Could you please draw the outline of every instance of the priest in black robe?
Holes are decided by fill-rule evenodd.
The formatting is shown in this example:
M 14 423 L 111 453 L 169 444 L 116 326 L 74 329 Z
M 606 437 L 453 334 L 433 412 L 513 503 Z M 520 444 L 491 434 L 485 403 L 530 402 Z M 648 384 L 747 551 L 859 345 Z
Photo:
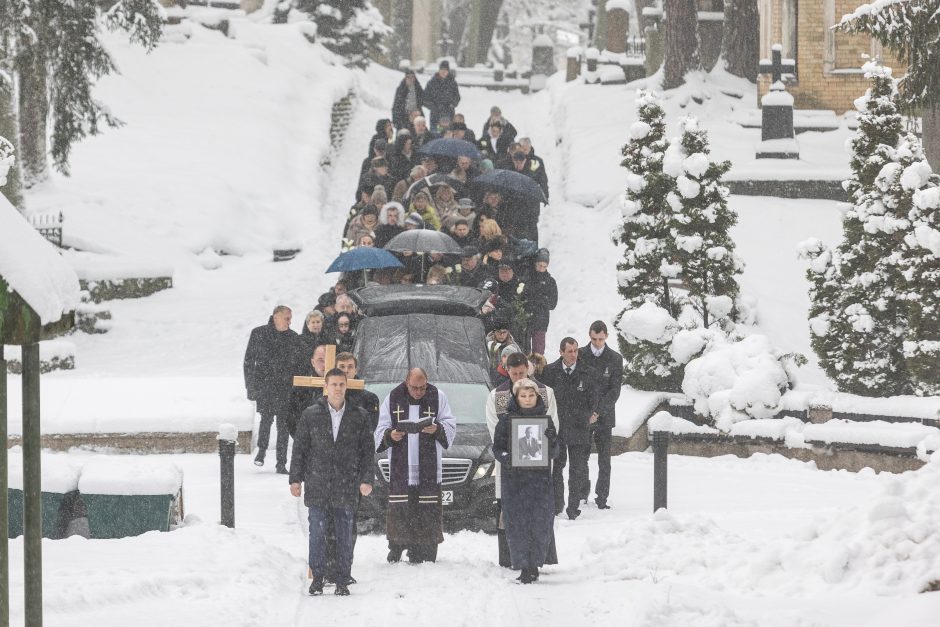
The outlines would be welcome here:
M 389 462 L 389 491 L 386 529 L 389 545 L 388 562 L 397 562 L 407 548 L 409 562 L 436 561 L 438 546 L 443 540 L 442 467 L 443 451 L 453 443 L 456 433 L 456 422 L 445 393 L 429 383 L 424 369 L 416 368 L 410 371 L 405 382 L 393 389 L 383 401 L 375 434 L 376 450 L 380 453 L 388 450 Z M 433 421 L 418 433 L 408 433 L 398 427 L 400 421 L 418 421 L 429 418 Z

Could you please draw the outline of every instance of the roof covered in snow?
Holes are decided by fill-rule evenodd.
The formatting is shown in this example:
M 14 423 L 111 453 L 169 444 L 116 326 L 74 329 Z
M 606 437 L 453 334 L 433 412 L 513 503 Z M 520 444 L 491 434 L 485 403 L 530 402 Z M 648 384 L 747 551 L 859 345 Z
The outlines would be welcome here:
M 0 276 L 38 315 L 43 325 L 58 321 L 66 313 L 73 310 L 80 302 L 79 281 L 74 271 L 50 243 L 43 238 L 22 216 L 4 196 L 0 193 Z

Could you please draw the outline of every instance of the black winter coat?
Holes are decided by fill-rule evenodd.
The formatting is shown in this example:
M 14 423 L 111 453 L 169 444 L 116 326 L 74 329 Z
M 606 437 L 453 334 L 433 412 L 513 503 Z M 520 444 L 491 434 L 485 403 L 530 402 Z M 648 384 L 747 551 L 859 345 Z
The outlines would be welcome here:
M 561 441 L 573 446 L 590 447 L 590 415 L 598 409 L 598 396 L 596 382 L 596 373 L 579 360 L 574 370 L 570 376 L 565 373 L 562 359 L 561 358 L 546 366 L 540 379 L 544 384 L 554 389 L 559 415 Z
M 403 227 L 399 225 L 387 225 L 380 224 L 374 229 L 375 237 L 375 247 L 382 248 L 393 238 L 400 233 L 404 231 Z
M 533 271 L 529 275 L 524 287 L 525 309 L 531 315 L 529 326 L 529 331 L 547 331 L 550 318 L 550 313 L 557 306 L 558 294 L 556 280 L 547 272 L 537 272 Z
M 267 324 L 252 330 L 243 362 L 243 367 L 247 398 L 257 402 L 257 410 L 263 415 L 273 415 L 286 408 L 289 401 L 298 350 L 298 335 L 292 330 L 280 332 L 276 330 L 272 315 Z
M 430 111 L 438 116 L 444 115 L 452 117 L 461 98 L 458 86 L 452 75 L 442 79 L 439 74 L 435 74 L 427 83 L 424 90 L 424 105 L 428 107 Z
M 620 395 L 623 383 L 623 357 L 606 345 L 600 357 L 595 357 L 589 345 L 579 349 L 578 363 L 590 366 L 596 374 L 599 399 L 598 408 L 599 418 L 596 425 L 609 428 L 616 426 L 615 406 Z
M 409 112 L 405 110 L 405 105 L 408 92 L 408 86 L 403 78 L 395 92 L 392 111 L 392 120 L 394 125 L 397 129 L 408 128 L 410 123 L 409 116 Z M 414 87 L 415 87 L 416 100 L 419 110 L 424 106 L 424 90 L 416 78 Z
M 370 423 L 370 427 L 373 432 L 377 426 L 379 417 L 380 401 L 375 394 L 367 390 L 347 390 L 346 395 L 347 401 L 359 407 L 368 416 Z
M 513 142 L 517 136 L 517 130 L 512 123 L 504 118 L 503 121 L 503 131 L 500 138 L 506 137 L 507 145 Z M 482 129 L 481 137 L 485 137 L 489 135 L 490 119 L 488 117 Z
M 307 507 L 314 506 L 354 509 L 358 506 L 360 495 L 360 484 L 372 484 L 374 480 L 374 444 L 369 417 L 358 407 L 347 402 L 335 443 L 333 438 L 331 417 L 326 397 L 322 397 L 304 412 L 296 429 L 290 465 L 289 483 L 304 483 L 304 502 Z

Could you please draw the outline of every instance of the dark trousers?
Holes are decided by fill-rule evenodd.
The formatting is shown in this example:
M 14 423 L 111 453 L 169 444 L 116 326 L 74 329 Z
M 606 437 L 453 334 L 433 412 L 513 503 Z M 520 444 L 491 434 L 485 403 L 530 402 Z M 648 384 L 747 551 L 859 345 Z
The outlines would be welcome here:
M 436 562 L 438 550 L 438 544 L 418 544 L 409 546 L 396 544 L 389 542 L 389 549 L 400 554 L 407 549 L 408 561 L 416 563 L 427 562 Z
M 333 519 L 328 519 L 327 523 L 326 542 L 326 556 L 327 580 L 335 582 L 339 581 L 339 575 L 337 567 L 337 542 Z M 355 549 L 358 533 L 357 521 L 358 507 L 353 513 L 352 542 L 353 551 Z
M 353 531 L 355 510 L 331 507 L 310 506 L 308 510 L 309 528 L 309 564 L 314 576 L 326 577 L 327 573 L 327 532 L 328 522 L 332 521 L 333 527 L 336 537 L 336 581 L 345 583 L 349 579 L 353 557 L 354 537 Z
M 546 331 L 542 330 L 543 331 L 531 331 L 532 344 L 531 347 L 532 352 L 544 355 L 545 351 Z
M 261 414 L 261 419 L 259 429 L 258 442 L 259 453 L 263 454 L 268 450 L 270 435 L 271 426 L 276 422 L 277 433 L 276 444 L 276 459 L 277 465 L 287 465 L 287 453 L 289 438 L 289 433 L 287 415 L 287 411 L 281 411 L 276 414 L 276 418 L 274 414 Z
M 552 475 L 554 491 L 554 502 L 556 514 L 565 508 L 565 495 L 563 471 L 570 457 L 569 482 L 567 505 L 568 509 L 579 509 L 580 501 L 588 497 L 590 490 L 590 483 L 588 463 L 591 447 L 582 445 L 568 444 L 561 442 L 558 458 L 554 460 Z
M 594 429 L 592 435 L 595 448 L 596 447 L 598 459 L 598 475 L 595 487 L 596 496 L 598 501 L 605 503 L 609 495 L 611 470 L 611 456 L 610 451 L 612 428 L 608 426 L 599 426 Z M 590 491 L 590 486 L 588 482 L 588 494 Z

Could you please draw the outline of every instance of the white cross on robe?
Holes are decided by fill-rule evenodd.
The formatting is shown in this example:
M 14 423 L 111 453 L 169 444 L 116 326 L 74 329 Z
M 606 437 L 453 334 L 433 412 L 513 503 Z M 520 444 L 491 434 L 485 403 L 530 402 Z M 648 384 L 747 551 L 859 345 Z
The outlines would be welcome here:
M 453 442 L 456 432 L 456 418 L 453 414 L 445 393 L 438 388 L 438 410 L 436 418 L 440 428 L 444 428 L 444 434 L 449 445 Z M 419 485 L 419 434 L 407 434 L 408 441 L 409 485 Z M 374 435 L 376 447 L 380 445 L 387 429 L 392 428 L 392 422 L 390 408 L 390 396 L 386 396 L 381 405 L 379 415 L 379 421 Z M 436 442 L 437 450 L 437 482 L 442 484 L 442 467 L 443 447 L 440 442 Z M 419 415 L 420 405 L 408 405 L 408 419 L 416 421 L 424 418 Z M 395 447 L 388 449 L 388 457 L 390 465 L 395 464 Z

